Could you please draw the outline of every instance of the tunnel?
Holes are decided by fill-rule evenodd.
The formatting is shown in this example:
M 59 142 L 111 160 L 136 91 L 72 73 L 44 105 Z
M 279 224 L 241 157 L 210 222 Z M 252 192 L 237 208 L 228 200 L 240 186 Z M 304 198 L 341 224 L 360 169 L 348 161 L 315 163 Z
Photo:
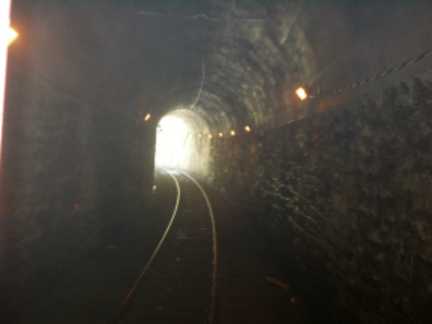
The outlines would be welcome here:
M 268 323 L 427 323 L 431 317 L 432 279 L 431 163 L 432 159 L 432 31 L 432 4 L 428 1 L 393 1 L 241 0 L 165 1 L 147 0 L 43 1 L 11 0 L 10 19 L 0 15 L 0 28 L 13 27 L 18 36 L 12 44 L 0 39 L 8 53 L 5 86 L 0 172 L 0 318 L 2 323 Z

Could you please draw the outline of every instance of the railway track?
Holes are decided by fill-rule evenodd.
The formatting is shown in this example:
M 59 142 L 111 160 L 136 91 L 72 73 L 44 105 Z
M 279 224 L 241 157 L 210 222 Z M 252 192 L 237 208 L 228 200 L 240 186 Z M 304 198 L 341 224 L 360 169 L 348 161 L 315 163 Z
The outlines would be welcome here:
M 150 256 L 143 266 L 142 270 L 125 295 L 117 317 L 111 323 L 173 323 L 207 323 L 211 324 L 215 322 L 218 263 L 218 246 L 216 225 L 212 206 L 209 198 L 204 189 L 196 179 L 185 172 L 175 172 L 164 170 L 167 175 L 171 178 L 176 188 L 177 193 L 171 216 L 162 235 Z

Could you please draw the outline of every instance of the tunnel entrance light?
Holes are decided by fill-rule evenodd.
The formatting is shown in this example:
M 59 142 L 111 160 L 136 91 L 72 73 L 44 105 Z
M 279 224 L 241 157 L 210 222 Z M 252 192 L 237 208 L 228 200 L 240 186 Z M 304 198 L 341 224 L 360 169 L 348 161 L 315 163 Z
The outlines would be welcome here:
M 208 122 L 197 113 L 181 107 L 181 108 L 173 110 L 162 118 L 158 123 L 156 130 L 156 141 L 155 164 L 156 168 L 170 169 L 171 172 L 182 171 L 192 172 L 203 175 L 207 175 L 209 166 L 210 140 L 213 136 L 209 131 Z
M 301 87 L 300 87 L 296 89 L 296 94 L 298 98 L 302 101 L 306 100 L 308 98 L 308 94 L 305 88 Z
M 160 167 L 177 169 L 181 168 L 188 159 L 190 155 L 190 152 L 188 143 L 191 138 L 190 130 L 187 124 L 180 118 L 176 116 L 167 116 L 162 118 L 158 126 L 156 149 L 156 166 Z

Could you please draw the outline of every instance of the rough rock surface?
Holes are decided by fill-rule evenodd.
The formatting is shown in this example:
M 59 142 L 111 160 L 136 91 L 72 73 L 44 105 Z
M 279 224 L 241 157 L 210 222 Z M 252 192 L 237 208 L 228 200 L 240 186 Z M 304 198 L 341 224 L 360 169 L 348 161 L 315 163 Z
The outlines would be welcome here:
M 328 290 L 315 292 L 318 298 L 327 299 L 333 296 L 338 307 L 353 318 L 365 323 L 404 323 L 411 321 L 425 323 L 430 314 L 432 267 L 432 232 L 430 196 L 432 192 L 431 164 L 432 156 L 432 83 L 416 79 L 411 83 L 388 89 L 380 103 L 367 98 L 360 104 L 315 115 L 300 122 L 259 135 L 245 136 L 218 142 L 213 151 L 217 183 L 227 194 L 250 205 L 257 222 L 266 235 L 270 250 L 284 267 L 290 271 L 293 262 L 304 271 L 303 280 L 307 282 L 318 276 L 318 282 L 327 282 Z M 316 285 L 312 290 L 320 290 Z

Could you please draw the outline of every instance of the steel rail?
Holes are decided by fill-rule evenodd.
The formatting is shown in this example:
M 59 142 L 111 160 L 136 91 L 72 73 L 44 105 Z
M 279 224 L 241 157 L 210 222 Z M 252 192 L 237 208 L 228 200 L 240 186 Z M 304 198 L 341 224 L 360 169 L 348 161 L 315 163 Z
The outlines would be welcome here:
M 149 270 L 158 254 L 165 241 L 167 236 L 170 231 L 176 217 L 179 207 L 181 199 L 181 188 L 179 182 L 176 177 L 167 170 L 163 170 L 173 179 L 177 190 L 177 195 L 175 205 L 169 222 L 162 236 L 150 257 L 147 262 L 144 266 L 141 273 L 134 282 L 132 286 L 123 300 L 121 306 L 119 314 L 116 318 L 113 323 L 117 324 L 121 323 L 124 317 L 129 310 L 136 296 L 139 286 Z
M 209 312 L 208 319 L 208 324 L 213 324 L 215 320 L 216 304 L 217 282 L 217 277 L 219 265 L 218 266 L 219 259 L 218 242 L 218 238 L 216 224 L 213 209 L 209 198 L 207 194 L 203 188 L 198 181 L 186 172 L 182 171 L 181 173 L 187 178 L 192 181 L 202 194 L 206 202 L 211 222 L 212 230 L 212 250 L 213 254 L 212 263 L 212 269 L 211 296 Z

